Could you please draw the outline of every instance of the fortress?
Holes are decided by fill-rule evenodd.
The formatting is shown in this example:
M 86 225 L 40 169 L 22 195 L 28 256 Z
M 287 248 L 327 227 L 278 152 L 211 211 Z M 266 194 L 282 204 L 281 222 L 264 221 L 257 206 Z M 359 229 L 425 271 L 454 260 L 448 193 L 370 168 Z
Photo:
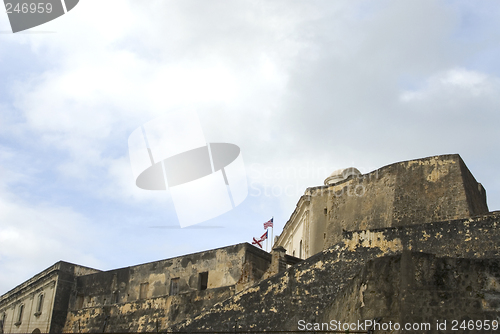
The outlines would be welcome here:
M 57 333 L 213 331 L 325 330 L 346 330 L 339 323 L 429 324 L 430 327 L 411 328 L 404 332 L 432 333 L 445 332 L 437 324 L 447 320 L 447 330 L 451 330 L 453 320 L 459 325 L 471 320 L 498 324 L 500 314 L 500 212 L 488 212 L 485 189 L 474 178 L 459 155 L 443 155 L 391 164 L 364 175 L 353 167 L 333 172 L 323 185 L 306 189 L 270 254 L 247 243 L 109 271 L 102 271 L 60 261 L 0 297 L 0 333 Z M 400 332 L 397 328 L 392 331 L 362 324 L 361 333 Z

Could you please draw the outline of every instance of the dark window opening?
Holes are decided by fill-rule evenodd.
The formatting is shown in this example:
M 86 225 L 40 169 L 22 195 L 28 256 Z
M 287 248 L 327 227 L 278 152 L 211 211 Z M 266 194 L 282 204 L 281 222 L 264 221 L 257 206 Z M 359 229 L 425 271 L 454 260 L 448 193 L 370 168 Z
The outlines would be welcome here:
M 6 320 L 6 313 L 4 312 L 2 316 L 2 318 L 0 324 L 0 329 L 3 333 L 4 329 L 4 328 Z
M 299 258 L 302 258 L 302 240 L 300 240 L 299 249 Z
M 114 292 L 114 298 L 113 296 L 114 303 L 118 303 L 119 301 L 119 292 L 117 291 Z
M 149 285 L 149 283 L 142 283 L 140 284 L 139 299 L 145 299 L 147 298 L 147 294 Z
M 82 309 L 83 307 L 84 299 L 84 295 L 82 294 L 78 294 L 76 300 L 76 309 Z
M 208 286 L 208 272 L 201 272 L 203 273 L 199 273 L 199 290 L 206 290 Z
M 172 278 L 170 284 L 170 295 L 177 295 L 179 292 L 179 278 Z
M 38 299 L 36 311 L 35 315 L 40 315 L 42 312 L 43 307 L 44 295 L 42 292 L 38 297 Z

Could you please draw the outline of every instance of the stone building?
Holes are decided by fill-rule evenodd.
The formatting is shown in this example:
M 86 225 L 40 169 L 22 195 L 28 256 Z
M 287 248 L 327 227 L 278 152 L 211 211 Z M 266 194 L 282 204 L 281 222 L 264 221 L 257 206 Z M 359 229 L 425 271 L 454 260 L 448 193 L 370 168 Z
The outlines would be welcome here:
M 439 322 L 448 321 L 448 331 L 453 322 L 481 321 L 481 325 L 500 322 L 500 212 L 488 212 L 485 189 L 474 178 L 459 155 L 446 155 L 395 163 L 364 175 L 354 168 L 336 171 L 325 180 L 325 186 L 307 188 L 270 254 L 246 243 L 110 271 L 102 271 L 60 262 L 0 297 L 0 315 L 5 314 L 4 333 L 39 332 L 122 332 L 193 331 L 346 330 L 339 323 L 417 324 L 430 327 L 391 329 L 391 332 L 440 333 Z M 390 332 L 382 328 L 363 326 L 361 332 Z M 484 332 L 475 326 L 474 331 Z
M 17 333 L 102 332 L 108 329 L 115 331 L 143 331 L 167 327 L 221 301 L 254 284 L 271 268 L 271 254 L 246 243 L 236 245 L 149 263 L 107 271 L 101 271 L 64 262 L 59 262 L 0 297 L 0 311 L 3 333 Z
M 7 333 L 38 333 L 61 332 L 64 326 L 68 309 L 68 305 L 69 297 L 73 290 L 73 283 L 77 277 L 100 272 L 97 270 L 61 261 L 60 261 L 0 297 L 0 331 Z
M 308 188 L 299 200 L 295 209 L 275 245 L 284 247 L 290 255 L 307 258 L 338 243 L 342 238 L 342 231 L 361 230 L 377 228 L 393 227 L 437 221 L 465 218 L 488 213 L 485 189 L 476 181 L 459 155 L 443 155 L 395 163 L 363 175 L 357 169 L 352 167 L 333 172 L 325 181 L 325 185 Z

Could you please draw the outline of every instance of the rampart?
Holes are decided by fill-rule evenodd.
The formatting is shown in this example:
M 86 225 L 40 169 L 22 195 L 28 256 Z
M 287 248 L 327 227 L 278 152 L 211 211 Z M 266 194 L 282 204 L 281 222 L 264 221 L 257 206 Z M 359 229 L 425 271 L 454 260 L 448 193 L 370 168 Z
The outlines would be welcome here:
M 70 299 L 68 315 L 63 332 L 152 332 L 162 329 L 196 314 L 220 301 L 227 299 L 237 292 L 259 281 L 270 266 L 271 255 L 248 244 L 244 243 L 231 246 L 114 270 L 102 272 L 77 278 L 76 287 Z
M 478 275 L 483 279 L 474 284 L 465 285 L 468 280 L 456 281 L 449 290 L 474 292 L 471 298 L 475 304 L 475 314 L 484 317 L 500 316 L 497 300 L 498 296 L 499 269 L 498 260 L 500 256 L 496 243 L 500 236 L 500 212 L 474 218 L 369 230 L 345 232 L 342 241 L 281 273 L 237 294 L 194 317 L 175 325 L 170 329 L 191 331 L 204 330 L 227 330 L 236 326 L 242 330 L 296 330 L 299 320 L 312 323 L 334 316 L 347 316 L 349 320 L 358 317 L 381 317 L 388 319 L 387 314 L 394 314 L 394 319 L 405 320 L 410 313 L 414 320 L 432 313 L 432 307 L 440 297 L 431 297 L 434 290 L 432 283 L 420 297 L 417 291 L 423 275 L 436 282 L 441 278 L 441 272 L 427 269 L 440 263 L 449 263 L 449 273 L 462 272 L 468 276 L 475 266 L 483 269 L 475 276 L 469 276 L 471 280 Z M 411 252 L 411 258 L 418 259 L 421 254 L 428 254 L 428 265 L 421 270 L 413 269 L 408 271 L 401 266 L 414 266 L 411 259 L 400 266 L 395 265 L 386 270 L 397 270 L 406 274 L 389 281 L 379 287 L 372 287 L 373 294 L 390 294 L 392 299 L 381 309 L 371 308 L 371 313 L 363 313 L 355 308 L 349 313 L 353 304 L 360 308 L 359 293 L 360 285 L 353 286 L 354 282 L 362 282 L 364 277 L 387 276 L 381 263 L 398 259 L 406 252 Z M 401 298 L 403 291 L 421 311 L 400 312 L 397 298 Z M 457 317 L 465 317 L 470 308 L 456 306 L 451 314 Z M 399 286 L 406 281 L 415 281 L 414 289 L 394 289 L 392 285 Z M 484 278 L 492 276 L 491 284 Z
M 480 183 L 476 181 L 459 155 L 454 154 L 429 157 L 395 163 L 363 175 L 352 175 L 343 180 L 328 185 L 308 188 L 298 203 L 295 211 L 291 216 L 276 244 L 285 247 L 289 253 L 306 253 L 307 257 L 341 242 L 343 232 L 419 224 L 435 221 L 441 221 L 473 217 L 489 212 L 486 202 L 486 192 Z

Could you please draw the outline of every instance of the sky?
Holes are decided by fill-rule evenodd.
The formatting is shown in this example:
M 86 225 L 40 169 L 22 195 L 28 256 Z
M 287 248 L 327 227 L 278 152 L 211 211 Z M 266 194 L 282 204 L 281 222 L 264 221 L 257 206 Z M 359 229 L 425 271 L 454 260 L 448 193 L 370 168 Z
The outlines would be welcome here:
M 82 0 L 68 13 L 41 26 L 13 34 L 5 11 L 0 15 L 0 295 L 60 260 L 103 270 L 124 267 L 244 242 L 264 234 L 263 223 L 274 217 L 274 235 L 279 234 L 306 188 L 320 185 L 333 170 L 353 166 L 366 173 L 392 163 L 442 154 L 459 153 L 476 179 L 484 185 L 490 210 L 500 210 L 499 142 L 497 129 L 500 121 L 500 11 L 496 1 L 326 1 L 277 0 L 273 1 L 159 0 Z M 136 187 L 129 156 L 128 139 L 133 131 L 151 120 L 185 110 L 197 112 L 206 142 L 238 144 L 246 171 L 249 192 L 247 198 L 233 210 L 197 225 L 181 229 L 170 192 L 145 190 Z

